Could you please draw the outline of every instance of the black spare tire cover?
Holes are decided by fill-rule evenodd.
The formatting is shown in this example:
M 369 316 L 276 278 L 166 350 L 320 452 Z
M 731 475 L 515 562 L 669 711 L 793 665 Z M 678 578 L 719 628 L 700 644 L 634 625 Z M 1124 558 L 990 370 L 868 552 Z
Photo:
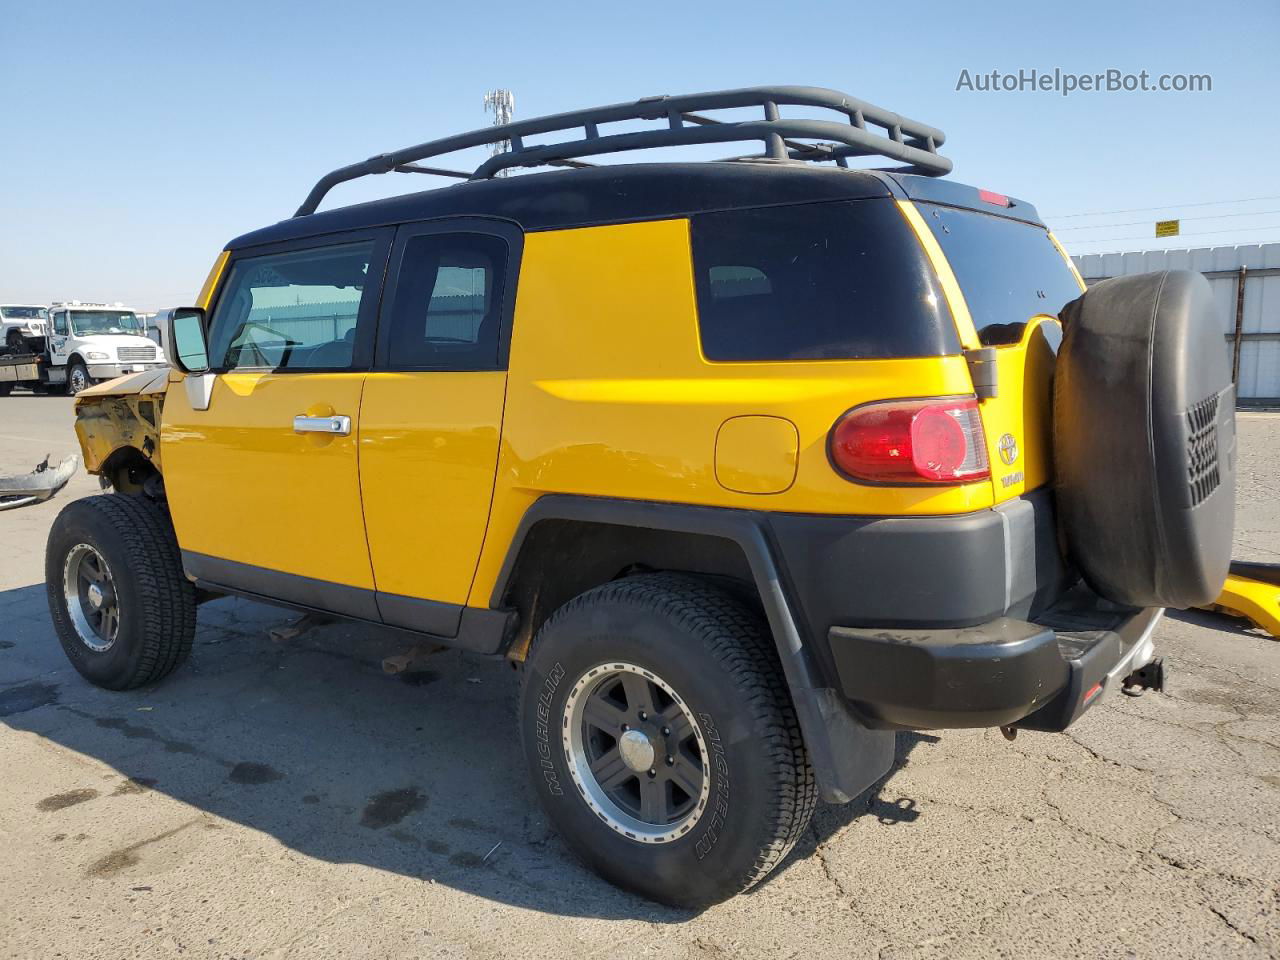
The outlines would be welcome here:
M 1210 603 L 1218 596 L 1228 571 L 1233 536 L 1235 448 L 1234 392 L 1224 339 L 1207 279 L 1192 271 L 1168 271 L 1104 279 L 1062 309 L 1064 334 L 1055 369 L 1053 401 L 1056 498 L 1066 550 L 1088 584 L 1101 595 L 1121 604 L 1183 608 Z

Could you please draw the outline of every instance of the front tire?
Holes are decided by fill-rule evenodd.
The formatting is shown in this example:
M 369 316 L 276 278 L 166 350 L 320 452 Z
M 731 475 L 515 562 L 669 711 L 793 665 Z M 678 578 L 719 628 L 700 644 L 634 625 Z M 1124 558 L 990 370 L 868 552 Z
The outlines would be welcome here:
M 528 660 L 520 707 L 521 736 L 538 797 L 568 846 L 593 870 L 620 887 L 674 907 L 703 908 L 750 888 L 777 866 L 807 827 L 816 802 L 816 785 L 771 637 L 759 616 L 732 596 L 703 581 L 670 573 L 629 577 L 587 591 L 558 610 L 539 631 Z
M 78 360 L 72 362 L 68 369 L 66 391 L 68 396 L 75 396 L 92 385 L 92 380 L 89 376 L 86 365 L 82 362 Z
M 131 689 L 158 681 L 176 669 L 190 654 L 196 623 L 195 589 L 183 573 L 178 545 L 167 515 L 154 501 L 141 497 L 114 494 L 89 497 L 71 503 L 62 510 L 51 527 L 46 552 L 46 583 L 50 611 L 60 643 L 75 669 L 94 685 L 115 690 Z

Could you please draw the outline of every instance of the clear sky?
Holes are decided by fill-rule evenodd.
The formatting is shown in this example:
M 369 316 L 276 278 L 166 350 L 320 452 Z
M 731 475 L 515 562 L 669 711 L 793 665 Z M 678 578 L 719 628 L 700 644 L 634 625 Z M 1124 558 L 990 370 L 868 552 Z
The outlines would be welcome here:
M 325 171 L 373 154 L 484 125 L 483 92 L 497 86 L 515 90 L 517 118 L 652 95 L 771 83 L 831 86 L 943 129 L 957 179 L 1031 200 L 1074 252 L 1280 241 L 1280 4 L 1275 0 L 1197 0 L 956 3 L 759 2 L 755 0 L 605 3 L 282 2 L 229 0 L 217 3 L 0 0 L 4 66 L 0 74 L 0 301 L 119 300 L 142 310 L 191 302 L 218 250 L 233 236 L 288 216 Z M 1105 70 L 1212 75 L 1209 93 L 981 92 L 955 89 L 961 75 L 1034 69 L 1082 74 Z M 389 175 L 334 191 L 329 206 L 435 185 L 429 178 Z M 1167 243 L 1151 239 L 1153 219 L 1182 215 L 1184 237 Z M 1085 217 L 1070 215 L 1148 207 L 1158 210 Z M 1194 205 L 1269 196 L 1247 203 Z

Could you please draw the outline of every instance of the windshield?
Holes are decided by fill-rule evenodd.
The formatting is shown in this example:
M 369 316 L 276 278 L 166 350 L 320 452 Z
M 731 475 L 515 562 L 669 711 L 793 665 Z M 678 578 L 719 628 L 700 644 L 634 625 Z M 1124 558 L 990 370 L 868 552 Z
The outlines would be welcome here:
M 118 334 L 145 335 L 142 324 L 133 311 L 103 310 L 71 310 L 70 315 L 71 325 L 76 335 L 105 334 Z
M 48 320 L 47 310 L 43 307 L 27 306 L 2 306 L 0 310 L 0 318 L 12 320 L 29 320 L 33 319 Z
M 922 202 L 920 209 L 956 275 L 982 344 L 991 346 L 1019 342 L 1029 319 L 1037 315 L 1057 316 L 1063 306 L 1083 293 L 1074 273 L 1044 227 L 990 214 Z

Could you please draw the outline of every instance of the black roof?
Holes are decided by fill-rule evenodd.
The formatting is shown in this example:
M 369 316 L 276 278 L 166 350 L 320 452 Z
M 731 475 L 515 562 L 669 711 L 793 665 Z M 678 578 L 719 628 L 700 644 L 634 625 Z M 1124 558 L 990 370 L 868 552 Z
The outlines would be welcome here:
M 501 218 L 530 231 L 664 219 L 717 210 L 833 200 L 908 197 L 962 206 L 1039 223 L 1034 206 L 1014 200 L 1010 208 L 995 208 L 979 199 L 977 189 L 954 181 L 875 170 L 863 170 L 795 163 L 736 162 L 619 164 L 462 182 L 438 189 L 362 203 L 287 220 L 237 237 L 226 246 L 233 249 L 357 229 L 457 216 Z

